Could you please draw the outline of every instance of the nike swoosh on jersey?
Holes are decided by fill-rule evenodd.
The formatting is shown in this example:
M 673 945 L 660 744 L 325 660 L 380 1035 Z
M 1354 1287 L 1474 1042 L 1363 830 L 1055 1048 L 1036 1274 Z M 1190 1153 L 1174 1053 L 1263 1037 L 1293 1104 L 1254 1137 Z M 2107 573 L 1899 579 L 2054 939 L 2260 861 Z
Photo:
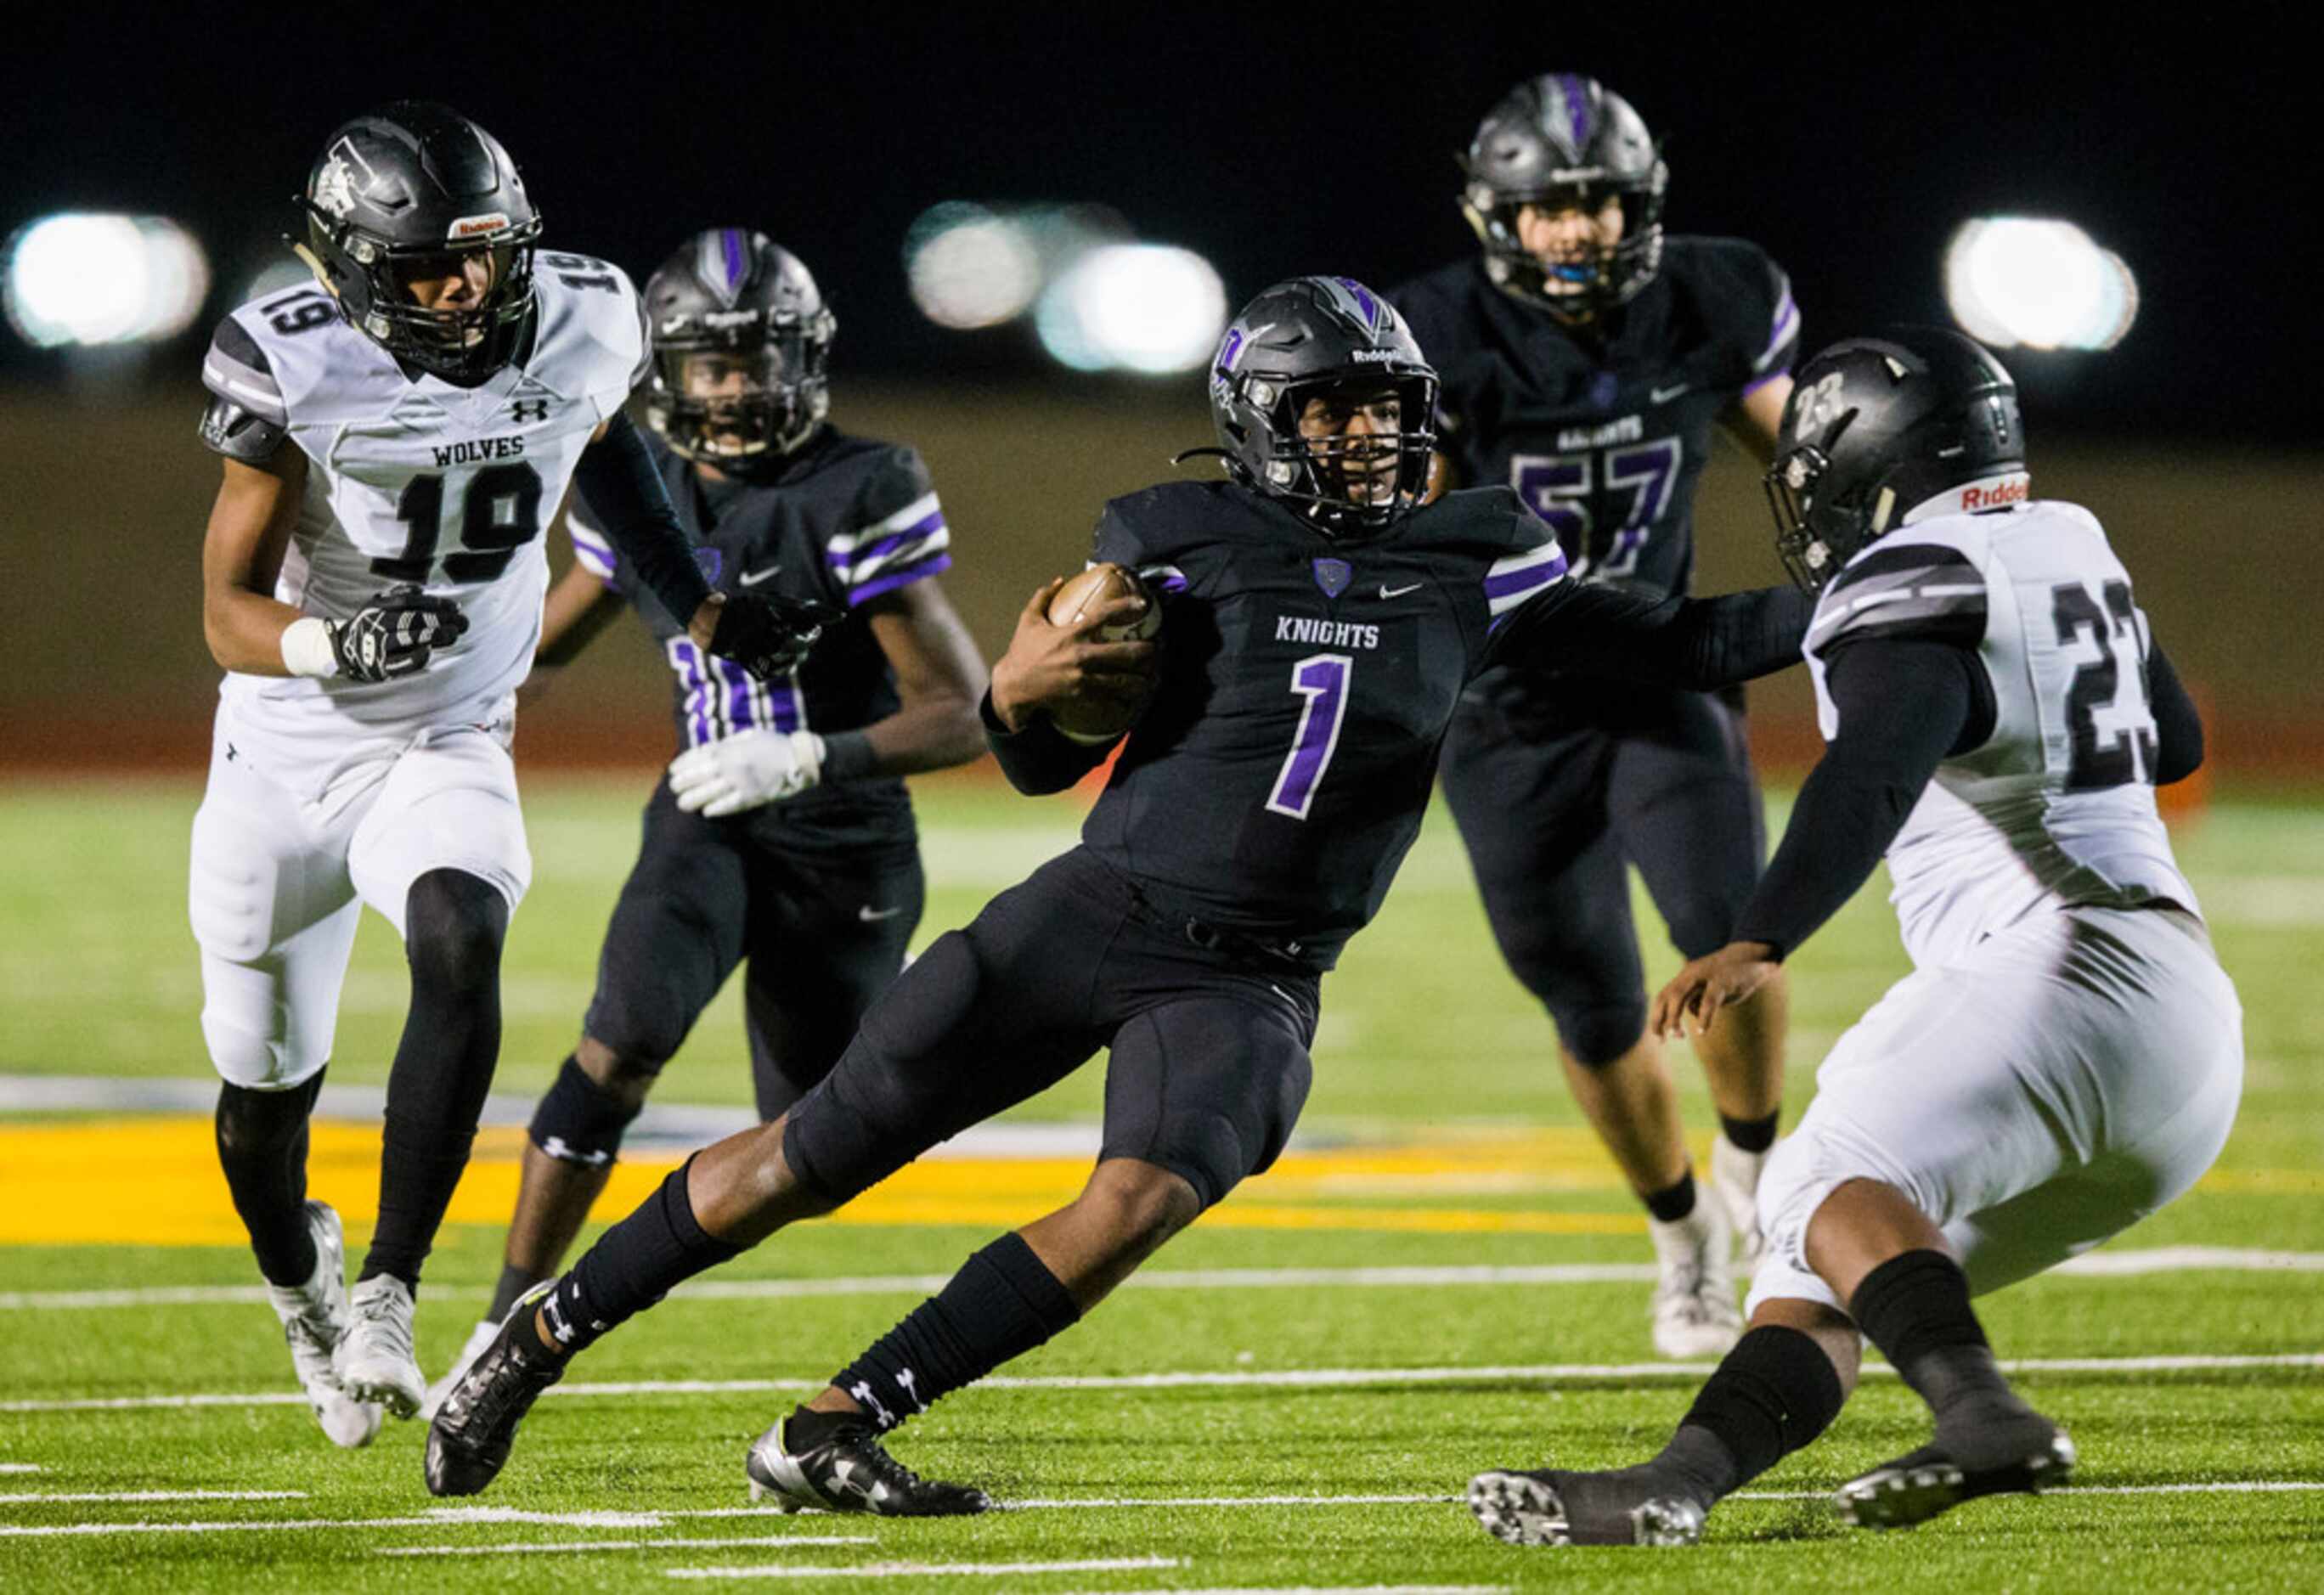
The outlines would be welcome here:
M 859 906 L 857 917 L 863 923 L 873 923 L 890 918 L 904 911 L 900 906 L 875 911 L 870 905 Z
M 1659 405 L 1675 399 L 1689 391 L 1692 384 L 1683 383 L 1669 388 L 1655 388 L 1650 391 L 1650 399 L 1653 403 Z
M 1402 596 L 1419 590 L 1426 584 L 1421 582 L 1417 582 L 1407 585 L 1392 589 L 1384 584 L 1379 587 L 1379 595 L 1381 599 L 1386 600 Z
M 766 567 L 762 570 L 742 573 L 739 577 L 740 584 L 746 586 L 758 585 L 778 575 L 782 567 L 779 565 Z

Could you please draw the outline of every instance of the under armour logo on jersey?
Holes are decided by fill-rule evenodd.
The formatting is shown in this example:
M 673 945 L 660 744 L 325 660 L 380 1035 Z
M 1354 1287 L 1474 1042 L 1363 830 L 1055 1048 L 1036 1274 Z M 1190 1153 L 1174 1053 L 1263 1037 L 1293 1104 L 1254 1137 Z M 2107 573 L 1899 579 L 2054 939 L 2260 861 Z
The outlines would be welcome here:
M 546 420 L 550 407 L 547 400 L 518 400 L 511 405 L 511 416 L 517 424 Z

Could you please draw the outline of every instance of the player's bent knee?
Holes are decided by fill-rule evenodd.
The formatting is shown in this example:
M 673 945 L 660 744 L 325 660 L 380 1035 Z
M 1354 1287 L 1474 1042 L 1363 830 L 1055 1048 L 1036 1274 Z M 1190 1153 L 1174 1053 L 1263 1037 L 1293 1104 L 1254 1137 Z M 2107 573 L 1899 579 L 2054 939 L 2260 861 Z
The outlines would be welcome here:
M 613 1164 L 626 1128 L 641 1111 L 649 1074 L 632 1091 L 599 1083 L 573 1058 L 568 1058 L 538 1106 L 528 1132 L 532 1145 L 551 1158 L 595 1169 Z
M 1646 1034 L 1646 1005 L 1642 995 L 1635 1000 L 1593 1005 L 1550 1004 L 1550 1011 L 1563 1047 L 1583 1067 L 1595 1071 L 1611 1066 L 1640 1044 Z
M 1139 1256 L 1149 1253 L 1198 1219 L 1206 1203 L 1191 1180 L 1161 1166 L 1131 1159 L 1110 1159 L 1099 1164 L 1074 1205 L 1116 1240 L 1120 1253 Z
M 302 1037 L 288 1025 L 281 1034 L 263 1033 L 208 1007 L 200 1017 L 205 1042 L 215 1070 L 228 1085 L 254 1092 L 280 1092 L 299 1089 L 319 1074 L 329 1061 L 327 1037 L 318 1042 Z
M 501 951 L 509 921 L 509 901 L 498 888 L 479 877 L 457 869 L 438 869 L 424 873 L 412 882 L 406 899 L 405 944 L 415 980 L 424 980 L 449 991 L 480 991 L 496 984 Z

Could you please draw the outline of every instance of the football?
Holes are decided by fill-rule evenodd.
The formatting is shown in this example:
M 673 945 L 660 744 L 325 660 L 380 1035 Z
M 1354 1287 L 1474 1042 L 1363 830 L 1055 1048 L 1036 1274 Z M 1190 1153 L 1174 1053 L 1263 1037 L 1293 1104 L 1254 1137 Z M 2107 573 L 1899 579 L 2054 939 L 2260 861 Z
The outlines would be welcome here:
M 1134 572 L 1119 565 L 1102 562 L 1069 577 L 1050 599 L 1046 613 L 1052 623 L 1062 626 L 1077 625 L 1093 611 L 1125 595 L 1145 598 L 1146 608 L 1130 621 L 1101 627 L 1095 634 L 1100 641 L 1150 640 L 1161 628 L 1161 607 Z M 1067 739 L 1091 746 L 1111 741 L 1123 733 L 1136 717 L 1113 703 L 1055 703 L 1047 709 L 1051 721 Z

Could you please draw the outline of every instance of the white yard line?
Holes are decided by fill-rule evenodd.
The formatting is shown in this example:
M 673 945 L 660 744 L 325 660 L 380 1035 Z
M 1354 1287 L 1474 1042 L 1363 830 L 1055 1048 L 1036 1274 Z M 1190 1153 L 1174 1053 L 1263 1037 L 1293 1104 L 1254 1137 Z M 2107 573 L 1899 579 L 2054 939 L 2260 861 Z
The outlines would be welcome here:
M 2075 1485 L 2043 1491 L 2047 1496 L 2205 1494 L 2224 1493 L 2299 1493 L 2324 1491 L 2324 1480 L 2302 1480 L 2288 1481 L 2252 1480 L 2144 1485 Z M 1738 1491 L 1727 1498 L 1766 1501 L 1829 1499 L 1833 1492 L 1830 1490 L 1797 1491 Z
M 1526 1266 L 1379 1267 L 1157 1270 L 1131 1277 L 1126 1288 L 1170 1290 L 1348 1289 L 1567 1286 L 1650 1282 L 1658 1277 L 1653 1264 L 1590 1263 Z M 2053 1274 L 2110 1277 L 2183 1272 L 2324 1273 L 2324 1253 L 2255 1249 L 2183 1246 L 2091 1253 L 2061 1265 Z M 671 1296 L 707 1300 L 770 1300 L 807 1297 L 928 1294 L 943 1287 L 950 1275 L 926 1274 L 698 1282 L 678 1286 Z M 189 1286 L 134 1288 L 0 1293 L 0 1311 L 96 1309 L 263 1303 L 269 1299 L 262 1286 Z
M 14 1475 L 37 1473 L 44 1471 L 42 1465 L 19 1462 L 0 1462 L 0 1474 Z
M 1203 1388 L 1351 1388 L 1406 1384 L 1517 1383 L 1699 1378 L 1716 1365 L 1706 1361 L 1259 1370 L 1189 1370 L 1110 1376 L 996 1376 L 979 1382 L 982 1388 L 1097 1391 Z M 2324 1353 L 2063 1358 L 2005 1360 L 1999 1367 L 2012 1373 L 2150 1373 L 2324 1369 Z M 304 1404 L 299 1392 L 263 1392 L 0 1401 L 0 1414 L 256 1406 Z M 639 1396 L 770 1395 L 818 1388 L 820 1378 L 712 1380 L 648 1380 L 559 1384 L 544 1394 L 559 1398 Z M 1894 1369 L 1876 1361 L 1863 1367 L 1867 1377 L 1894 1377 Z
M 637 1550 L 654 1551 L 685 1548 L 759 1548 L 797 1545 L 810 1546 L 875 1544 L 874 1535 L 769 1535 L 618 1541 L 546 1542 L 475 1545 L 374 1547 L 375 1554 L 386 1556 L 466 1556 L 529 1554 L 566 1554 Z
M 707 1567 L 667 1570 L 665 1577 L 690 1580 L 844 1578 L 875 1579 L 912 1577 L 994 1576 L 1075 1572 L 1154 1571 L 1174 1569 L 1185 1564 L 1177 1558 L 1139 1557 L 983 1563 L 874 1563 L 858 1565 Z
M 72 1502 L 78 1503 L 153 1503 L 163 1502 L 284 1500 L 307 1498 L 308 1492 L 298 1490 L 231 1490 L 193 1489 L 54 1493 L 31 1492 L 0 1494 L 0 1504 L 11 1505 Z

